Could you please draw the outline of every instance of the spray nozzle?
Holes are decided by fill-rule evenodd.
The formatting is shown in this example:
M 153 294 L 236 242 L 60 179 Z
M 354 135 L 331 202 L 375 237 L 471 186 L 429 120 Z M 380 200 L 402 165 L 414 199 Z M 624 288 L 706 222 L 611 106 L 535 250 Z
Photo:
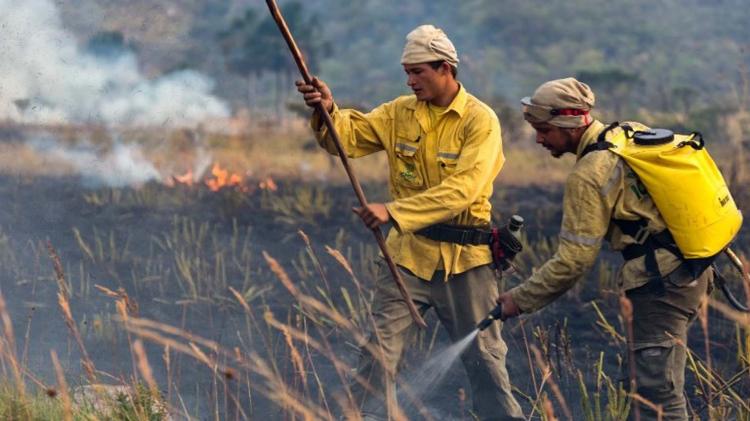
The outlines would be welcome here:
M 521 216 L 517 215 L 514 215 L 509 219 L 508 226 L 509 231 L 515 235 L 519 235 L 520 234 L 520 230 L 523 226 L 524 222 L 524 220 Z
M 493 321 L 500 319 L 502 314 L 502 306 L 499 304 L 488 314 L 489 315 L 477 324 L 477 329 L 481 331 L 485 330 L 487 328 L 491 325 Z
M 491 243 L 491 247 L 496 268 L 503 271 L 507 270 L 510 266 L 510 263 L 516 255 L 522 251 L 522 244 L 520 240 L 520 231 L 524 223 L 524 219 L 518 215 L 513 215 L 504 227 L 493 229 L 493 234 Z

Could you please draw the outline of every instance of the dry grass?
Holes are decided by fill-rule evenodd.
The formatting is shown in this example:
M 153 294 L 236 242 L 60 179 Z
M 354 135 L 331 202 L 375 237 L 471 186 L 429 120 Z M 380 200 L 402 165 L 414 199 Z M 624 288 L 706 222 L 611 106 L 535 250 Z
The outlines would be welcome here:
M 339 204 L 328 186 L 309 185 L 239 196 L 238 208 L 269 214 L 280 243 L 285 232 L 284 247 L 299 254 L 287 264 L 262 251 L 254 234 L 235 220 L 228 224 L 175 214 L 138 243 L 111 227 L 96 230 L 83 224 L 62 234 L 74 251 L 65 261 L 43 244 L 16 244 L 0 235 L 0 262 L 34 289 L 47 278 L 57 291 L 62 318 L 77 349 L 71 360 L 82 359 L 87 384 L 108 379 L 133 391 L 131 398 L 120 403 L 136 420 L 165 419 L 149 412 L 150 403 L 165 401 L 171 414 L 187 419 L 202 416 L 183 400 L 178 378 L 186 357 L 201 365 L 200 375 L 211 381 L 211 389 L 203 391 L 212 418 L 255 419 L 258 401 L 275 405 L 279 417 L 291 420 L 359 418 L 358 408 L 351 391 L 352 383 L 373 388 L 356 374 L 348 356 L 356 346 L 366 344 L 371 326 L 371 262 L 378 251 L 372 244 L 354 242 L 342 228 L 329 245 L 318 244 L 298 227 L 316 225 L 333 217 Z M 583 301 L 583 285 L 569 294 L 580 314 L 599 321 L 594 329 L 610 346 L 592 357 L 580 354 L 575 339 L 579 331 L 566 332 L 565 320 L 552 327 L 543 319 L 525 319 L 536 337 L 527 339 L 524 326 L 521 349 L 528 363 L 522 375 L 533 379 L 525 404 L 528 418 L 600 420 L 623 420 L 637 395 L 617 385 L 619 374 L 610 361 L 627 359 L 627 311 L 617 314 L 615 271 L 612 263 L 604 262 L 596 267 L 585 288 L 596 291 L 595 302 Z M 750 383 L 750 320 L 716 301 L 708 303 L 732 324 L 709 325 L 717 314 L 702 314 L 704 340 L 692 350 L 690 368 L 696 378 L 696 389 L 687 391 L 691 398 L 701 399 L 706 408 L 691 408 L 692 414 L 750 418 L 750 410 L 741 398 Z M 229 168 L 261 174 L 277 171 L 297 177 L 320 173 L 330 181 L 347 183 L 337 164 L 317 149 L 300 146 L 309 136 L 304 126 L 291 126 L 285 133 L 259 128 L 247 137 L 225 135 L 206 138 L 214 157 Z M 47 419 L 76 418 L 82 413 L 97 413 L 76 403 L 62 363 L 52 354 L 57 388 L 46 387 L 15 354 L 16 346 L 11 315 L 0 300 L 3 329 L 1 361 L 4 375 L 14 386 L 14 401 L 30 407 L 36 396 L 24 388 L 33 384 L 58 409 L 46 411 Z M 174 209 L 217 198 L 202 190 L 172 191 L 158 185 L 130 191 L 115 189 L 87 192 L 85 209 L 106 210 L 139 208 L 149 212 L 162 211 L 167 200 Z M 508 160 L 497 185 L 520 185 L 562 183 L 573 161 L 553 159 L 543 150 L 509 142 L 505 148 Z M 242 317 L 236 332 L 239 343 L 230 346 L 205 331 L 196 331 L 138 317 L 146 309 L 183 307 L 184 321 L 195 315 L 189 309 L 202 306 Z M 94 369 L 102 355 L 88 355 L 86 345 L 102 336 L 131 353 L 132 373 L 118 378 Z M 531 273 L 556 251 L 555 237 L 527 239 L 517 261 L 519 273 Z M 736 330 L 732 361 L 718 361 L 714 350 L 706 352 L 719 328 Z M 185 133 L 164 134 L 165 147 L 151 149 L 153 162 L 191 149 Z M 413 351 L 429 356 L 437 345 L 438 328 L 429 335 L 416 336 Z M 103 335 L 100 328 L 82 329 L 84 315 L 93 320 L 104 320 L 128 342 L 117 343 L 117 335 Z M 52 257 L 52 264 L 37 272 L 24 267 L 23 253 Z M 382 182 L 384 163 L 375 160 L 362 165 L 362 178 Z M 94 309 L 76 308 L 76 302 L 94 307 L 93 290 L 115 300 L 114 309 L 103 304 Z M 454 411 L 469 420 L 465 392 L 456 398 Z M 127 133 L 147 145 L 158 137 L 154 133 Z M 163 367 L 149 352 L 149 343 L 163 349 Z M 31 161 L 27 175 L 39 175 L 45 165 Z M 408 396 L 417 410 L 429 414 L 418 396 Z M 407 419 L 404 408 L 394 407 L 395 419 Z M 308 173 L 293 170 L 304 163 L 312 165 Z M 130 287 L 153 300 L 136 303 L 137 292 Z M 102 279 L 113 283 L 111 289 L 94 284 Z M 539 210 L 538 219 L 549 219 L 548 210 Z M 380 348 L 366 349 L 382 359 Z M 504 279 L 510 284 L 522 276 Z M 92 310 L 102 317 L 90 318 Z
M 329 340 L 331 332 L 364 344 L 363 329 L 325 300 L 325 290 L 318 291 L 318 298 L 303 291 L 275 259 L 264 252 L 264 257 L 275 277 L 294 298 L 300 307 L 289 313 L 286 321 L 280 321 L 266 309 L 262 318 L 256 318 L 254 309 L 241 293 L 233 288 L 229 289 L 239 307 L 250 316 L 248 328 L 266 337 L 267 354 L 224 348 L 222 344 L 176 327 L 154 321 L 132 317 L 126 309 L 138 306 L 123 290 L 117 292 L 97 286 L 104 294 L 117 300 L 118 318 L 126 330 L 138 338 L 131 347 L 138 371 L 148 386 L 152 401 L 161 402 L 159 386 L 149 363 L 142 340 L 164 347 L 166 355 L 176 351 L 194 359 L 207 368 L 206 374 L 214 377 L 234 409 L 235 419 L 250 419 L 242 398 L 243 393 L 256 393 L 277 404 L 281 412 L 291 418 L 304 420 L 335 419 L 336 414 L 342 414 L 348 419 L 359 419 L 349 386 L 352 380 L 368 387 L 367 381 L 353 374 L 352 367 L 338 356 Z M 537 327 L 537 344 L 525 343 L 526 352 L 534 357 L 530 364 L 530 376 L 540 378 L 534 389 L 529 417 L 538 416 L 545 420 L 577 418 L 558 382 L 562 377 L 561 366 L 552 363 L 549 336 Z M 593 390 L 588 388 L 582 370 L 576 370 L 576 381 L 581 394 L 582 412 L 587 420 L 623 420 L 629 411 L 631 399 L 659 411 L 658 406 L 633 393 L 622 390 L 605 371 L 601 353 L 592 373 L 597 379 Z M 692 352 L 690 359 L 694 371 L 699 373 L 699 386 L 704 389 L 708 404 L 716 400 L 717 405 L 707 407 L 710 413 L 728 416 L 736 411 L 750 415 L 750 408 L 743 408 L 742 399 L 734 391 L 732 387 L 748 379 L 747 368 L 725 381 L 711 366 L 710 361 L 701 362 Z M 330 257 L 351 276 L 357 289 L 353 296 L 363 298 L 364 293 L 350 262 L 337 250 L 328 247 Z M 71 402 L 67 392 L 68 388 L 56 358 L 53 354 L 58 379 L 61 413 L 67 419 L 71 414 Z M 330 394 L 335 388 L 323 382 L 320 364 L 321 357 L 334 367 L 341 391 L 337 394 Z M 749 325 L 745 316 L 736 314 L 719 303 L 711 302 L 713 306 L 735 319 L 741 325 Z M 147 414 L 143 403 L 136 403 L 132 410 L 137 420 L 160 419 Z M 625 337 L 600 314 L 602 328 L 616 338 Z M 278 365 L 279 353 L 284 353 L 291 362 L 289 372 Z M 299 232 L 309 253 L 314 253 L 309 236 Z M 627 326 L 629 318 L 628 302 L 623 301 L 623 317 Z M 396 406 L 393 419 L 406 419 L 406 415 Z M 63 313 L 66 322 L 73 317 L 68 304 Z M 256 377 L 256 381 L 243 384 L 240 379 Z M 283 338 L 273 346 L 275 331 Z M 219 395 L 215 395 L 214 405 L 218 408 Z M 171 413 L 181 412 L 172 407 Z M 377 356 L 379 349 L 371 349 Z

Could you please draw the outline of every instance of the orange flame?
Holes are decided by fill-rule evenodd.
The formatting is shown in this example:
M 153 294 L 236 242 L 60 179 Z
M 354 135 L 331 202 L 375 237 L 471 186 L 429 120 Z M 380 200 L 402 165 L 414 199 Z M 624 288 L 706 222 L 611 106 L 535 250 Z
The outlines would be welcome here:
M 274 180 L 273 180 L 270 176 L 263 180 L 258 184 L 259 188 L 266 190 L 272 191 L 274 192 L 278 190 L 278 187 Z
M 244 177 L 234 173 L 230 174 L 228 170 L 222 169 L 218 163 L 215 163 L 212 168 L 211 172 L 214 178 L 205 180 L 205 183 L 210 190 L 217 191 L 225 187 L 241 186 Z
M 222 168 L 220 164 L 214 163 L 211 170 L 211 175 L 205 177 L 202 183 L 206 185 L 208 189 L 215 192 L 225 188 L 233 188 L 242 192 L 251 192 L 258 188 L 273 191 L 277 191 L 278 187 L 275 182 L 271 177 L 267 177 L 258 183 L 257 186 L 248 184 L 248 182 L 243 175 L 237 173 L 233 173 L 226 169 Z M 170 187 L 174 187 L 178 185 L 182 185 L 190 187 L 201 184 L 200 183 L 191 169 L 184 174 L 180 175 L 173 175 L 164 180 L 164 184 Z

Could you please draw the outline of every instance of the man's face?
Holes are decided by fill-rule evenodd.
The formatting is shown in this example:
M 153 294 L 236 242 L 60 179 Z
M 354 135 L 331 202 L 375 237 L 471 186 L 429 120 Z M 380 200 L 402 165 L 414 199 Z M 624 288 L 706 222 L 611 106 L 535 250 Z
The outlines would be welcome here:
M 546 123 L 533 123 L 532 126 L 536 132 L 536 143 L 541 145 L 550 151 L 551 155 L 557 159 L 567 152 L 576 153 L 578 142 L 574 135 L 572 130 L 562 128 Z
M 430 102 L 443 95 L 449 86 L 449 82 L 451 78 L 449 65 L 444 64 L 436 70 L 429 63 L 420 63 L 418 64 L 404 64 L 403 66 L 407 76 L 407 84 L 413 91 L 416 96 L 417 100 Z

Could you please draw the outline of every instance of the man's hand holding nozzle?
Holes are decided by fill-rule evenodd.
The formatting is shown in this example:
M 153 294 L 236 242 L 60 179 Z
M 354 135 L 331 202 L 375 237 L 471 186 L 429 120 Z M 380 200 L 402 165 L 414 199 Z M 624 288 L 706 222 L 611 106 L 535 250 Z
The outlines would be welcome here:
M 497 299 L 498 306 L 502 308 L 500 319 L 504 321 L 510 318 L 516 317 L 522 313 L 520 309 L 513 299 L 510 292 L 503 292 Z

